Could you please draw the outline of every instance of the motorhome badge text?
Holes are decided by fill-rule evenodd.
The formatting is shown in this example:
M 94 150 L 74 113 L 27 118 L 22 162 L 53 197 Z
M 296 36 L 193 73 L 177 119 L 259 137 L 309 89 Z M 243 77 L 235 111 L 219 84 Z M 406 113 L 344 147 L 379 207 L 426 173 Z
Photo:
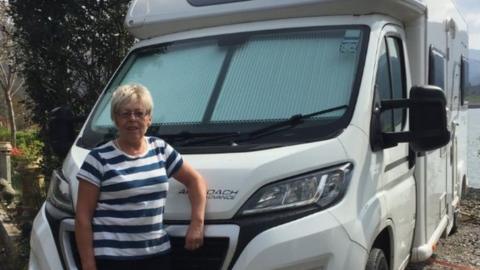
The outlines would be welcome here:
M 214 200 L 234 200 L 239 191 L 238 190 L 222 189 L 211 189 L 207 190 L 207 199 Z M 179 190 L 179 194 L 186 194 L 188 193 L 186 189 Z

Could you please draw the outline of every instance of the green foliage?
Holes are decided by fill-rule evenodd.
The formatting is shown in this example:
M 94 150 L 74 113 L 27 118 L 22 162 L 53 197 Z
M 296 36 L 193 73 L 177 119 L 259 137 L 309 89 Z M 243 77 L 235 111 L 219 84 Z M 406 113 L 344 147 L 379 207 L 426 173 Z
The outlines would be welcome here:
M 10 2 L 9 14 L 15 25 L 13 36 L 15 51 L 15 62 L 20 64 L 25 82 L 25 90 L 29 97 L 26 103 L 27 108 L 32 112 L 32 119 L 40 128 L 38 135 L 47 146 L 49 141 L 46 131 L 48 120 L 48 112 L 57 107 L 69 105 L 76 117 L 85 116 L 91 109 L 98 96 L 119 64 L 126 54 L 133 43 L 134 39 L 126 30 L 123 25 L 128 6 L 129 0 L 99 0 L 95 1 L 85 0 L 68 1 L 64 0 L 18 0 Z M 61 164 L 59 158 L 54 155 L 48 147 L 43 148 L 43 170 L 46 175 L 50 175 L 51 170 Z
M 3 127 L 0 127 L 0 141 L 10 141 L 10 132 L 7 128 Z
M 25 161 L 29 163 L 38 162 L 42 156 L 42 152 L 44 145 L 40 138 L 37 130 L 26 130 L 17 132 L 17 147 L 20 153 L 18 156 L 14 157 L 15 159 Z
M 79 0 L 75 1 L 57 0 L 18 0 L 11 2 L 11 16 L 16 26 L 14 34 L 14 39 L 18 47 L 17 61 L 23 64 L 23 71 L 26 81 L 26 90 L 32 100 L 27 104 L 32 111 L 34 121 L 44 127 L 47 120 L 47 112 L 56 107 L 69 104 L 77 115 L 84 115 L 89 112 L 99 94 L 134 41 L 123 27 L 124 18 L 129 0 L 99 1 Z
M 17 147 L 12 149 L 11 156 L 12 180 L 13 187 L 19 192 L 21 191 L 21 183 L 22 173 L 19 169 L 21 163 L 24 166 L 30 164 L 43 165 L 43 150 L 44 144 L 40 137 L 37 129 L 30 129 L 17 132 Z M 10 137 L 8 129 L 4 128 L 0 128 L 0 141 L 4 140 L 8 140 Z
M 469 104 L 480 104 L 480 95 L 470 95 L 469 97 L 468 95 L 466 99 L 469 101 Z

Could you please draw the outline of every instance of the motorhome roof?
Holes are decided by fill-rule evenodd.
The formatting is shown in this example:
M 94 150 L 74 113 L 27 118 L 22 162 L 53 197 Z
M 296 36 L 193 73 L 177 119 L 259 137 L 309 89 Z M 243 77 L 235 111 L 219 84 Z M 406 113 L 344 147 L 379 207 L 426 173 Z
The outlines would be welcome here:
M 216 0 L 132 0 L 125 22 L 127 27 L 137 38 L 144 39 L 170 33 L 199 28 L 247 22 L 304 17 L 335 15 L 360 15 L 376 13 L 390 15 L 402 21 L 407 21 L 424 13 L 426 9 L 425 0 L 224 0 L 220 1 Z M 205 3 L 212 2 L 227 2 L 229 3 L 214 4 L 199 6 L 194 6 L 190 2 Z

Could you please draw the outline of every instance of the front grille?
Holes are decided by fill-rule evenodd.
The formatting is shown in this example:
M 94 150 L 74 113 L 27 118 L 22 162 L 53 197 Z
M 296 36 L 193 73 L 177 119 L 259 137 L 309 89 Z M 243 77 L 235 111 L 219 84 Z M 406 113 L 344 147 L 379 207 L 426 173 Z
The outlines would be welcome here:
M 205 237 L 203 246 L 197 250 L 193 251 L 189 251 L 184 248 L 185 242 L 185 238 L 181 237 L 176 237 L 170 236 L 172 265 L 174 270 L 218 270 L 222 267 L 229 245 L 229 238 L 223 237 Z M 72 232 L 69 236 L 72 246 L 73 257 L 76 265 L 80 270 L 80 258 L 76 246 L 74 233 Z
M 185 238 L 171 236 L 170 238 L 172 249 L 172 259 L 173 269 L 178 270 L 214 270 L 221 269 L 229 246 L 229 238 L 217 237 L 205 237 L 203 246 L 197 250 L 193 251 L 188 251 L 184 248 L 185 242 Z

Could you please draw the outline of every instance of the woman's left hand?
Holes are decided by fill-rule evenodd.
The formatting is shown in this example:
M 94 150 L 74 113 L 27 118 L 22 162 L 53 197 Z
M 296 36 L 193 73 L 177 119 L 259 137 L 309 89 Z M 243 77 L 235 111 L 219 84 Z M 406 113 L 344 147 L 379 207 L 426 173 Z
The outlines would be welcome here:
M 195 250 L 199 248 L 203 245 L 204 235 L 204 226 L 203 222 L 192 222 L 189 227 L 186 235 L 185 246 L 186 249 L 191 251 Z

